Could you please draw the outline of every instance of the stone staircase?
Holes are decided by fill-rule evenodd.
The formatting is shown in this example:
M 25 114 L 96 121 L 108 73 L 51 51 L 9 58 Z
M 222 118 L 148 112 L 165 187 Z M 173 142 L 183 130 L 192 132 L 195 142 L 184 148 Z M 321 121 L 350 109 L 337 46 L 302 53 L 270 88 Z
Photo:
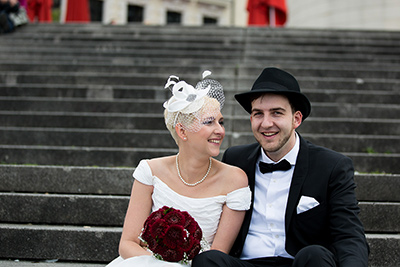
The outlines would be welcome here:
M 247 28 L 193 27 L 166 26 L 160 27 L 134 25 L 116 26 L 93 24 L 81 25 L 34 24 L 21 28 L 13 34 L 0 36 L 0 163 L 0 266 L 12 266 L 30 263 L 34 261 L 57 260 L 56 265 L 100 266 L 116 257 L 121 228 L 128 202 L 134 168 L 141 159 L 173 154 L 178 151 L 163 122 L 162 103 L 168 98 L 168 91 L 162 88 L 170 74 L 174 74 L 193 84 L 198 81 L 203 70 L 210 69 L 214 77 L 223 84 L 228 99 L 223 111 L 227 132 L 223 147 L 253 142 L 248 116 L 233 99 L 234 93 L 247 91 L 265 66 L 278 66 L 294 74 L 314 106 L 311 115 L 299 129 L 301 135 L 311 141 L 343 153 L 352 158 L 356 169 L 357 197 L 360 202 L 361 214 L 371 249 L 370 266 L 400 266 L 400 140 L 400 32 L 352 31 Z M 16 259 L 23 261 L 18 263 L 10 261 Z

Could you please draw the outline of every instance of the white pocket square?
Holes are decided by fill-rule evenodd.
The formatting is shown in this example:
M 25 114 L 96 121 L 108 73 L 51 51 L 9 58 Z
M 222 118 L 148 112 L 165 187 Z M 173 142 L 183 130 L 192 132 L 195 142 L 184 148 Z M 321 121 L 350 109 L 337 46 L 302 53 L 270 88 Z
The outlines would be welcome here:
M 299 214 L 311 209 L 319 205 L 320 203 L 312 197 L 306 196 L 301 196 L 299 203 L 297 207 L 297 214 Z

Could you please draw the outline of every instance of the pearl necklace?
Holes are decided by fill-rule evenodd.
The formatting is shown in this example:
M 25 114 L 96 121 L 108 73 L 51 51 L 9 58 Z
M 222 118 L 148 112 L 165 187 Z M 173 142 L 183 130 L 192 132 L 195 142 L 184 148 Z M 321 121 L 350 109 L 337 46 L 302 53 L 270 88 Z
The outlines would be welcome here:
M 184 184 L 188 186 L 192 186 L 192 187 L 197 185 L 201 183 L 205 180 L 209 173 L 211 169 L 212 163 L 212 159 L 210 156 L 209 161 L 209 166 L 207 171 L 203 178 L 195 183 L 192 184 L 185 181 L 182 177 L 180 173 L 178 161 L 178 158 L 179 152 L 176 157 L 176 166 L 178 175 L 180 179 Z

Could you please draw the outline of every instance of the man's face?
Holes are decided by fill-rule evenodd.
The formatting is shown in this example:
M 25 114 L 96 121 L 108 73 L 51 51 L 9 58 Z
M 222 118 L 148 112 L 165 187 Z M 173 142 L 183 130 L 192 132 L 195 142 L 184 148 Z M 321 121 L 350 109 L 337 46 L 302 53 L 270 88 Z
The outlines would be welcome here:
M 276 162 L 284 156 L 292 149 L 295 143 L 295 129 L 300 126 L 302 119 L 302 115 L 300 111 L 293 112 L 290 104 L 286 96 L 275 94 L 264 94 L 264 95 L 256 99 L 252 102 L 252 110 L 250 119 L 253 133 L 257 141 L 259 142 L 267 156 Z

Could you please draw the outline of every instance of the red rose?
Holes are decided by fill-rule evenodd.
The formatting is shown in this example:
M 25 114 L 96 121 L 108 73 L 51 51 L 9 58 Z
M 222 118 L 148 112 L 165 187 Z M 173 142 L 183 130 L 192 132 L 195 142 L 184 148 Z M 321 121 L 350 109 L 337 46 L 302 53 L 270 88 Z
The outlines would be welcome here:
M 163 216 L 164 215 L 162 210 L 160 209 L 156 211 L 150 214 L 150 215 L 146 220 L 144 224 L 144 228 L 149 227 L 157 220 L 162 218 Z
M 146 240 L 149 249 L 154 252 L 158 250 L 160 246 L 158 244 L 156 239 L 150 238 L 147 242 Z
M 188 259 L 190 260 L 194 258 L 200 251 L 201 250 L 201 246 L 199 241 L 195 240 L 193 245 L 191 249 L 187 254 Z
M 189 225 L 185 227 L 191 235 L 194 235 L 196 230 L 199 228 L 200 228 L 197 222 L 193 219 L 191 219 Z
M 168 223 L 170 225 L 182 225 L 182 227 L 185 223 L 185 217 L 180 211 L 176 210 L 171 210 L 166 214 L 164 218 Z
M 201 249 L 200 241 L 202 238 L 202 231 L 199 225 L 189 213 L 165 206 L 160 209 L 152 213 L 146 220 L 141 235 L 142 239 L 147 242 L 147 248 L 154 253 L 156 257 L 160 256 L 163 260 L 167 261 L 176 262 L 181 261 L 186 262 L 187 259 L 191 260 L 194 256 L 198 254 Z
M 196 228 L 193 234 L 194 239 L 199 240 L 197 241 L 201 241 L 202 237 L 202 231 L 200 227 Z
M 156 239 L 158 238 L 162 238 L 165 234 L 167 229 L 168 229 L 168 225 L 166 221 L 163 219 L 158 219 L 152 224 L 151 229 L 151 236 Z
M 177 262 L 183 259 L 184 253 L 182 249 L 178 248 L 174 249 L 168 249 L 161 255 L 163 259 L 163 260 L 173 262 Z
M 151 235 L 151 230 L 150 232 L 151 227 L 147 225 L 146 224 L 142 231 L 141 236 L 142 239 L 147 242 L 152 239 L 153 239 Z
M 191 250 L 195 242 L 194 236 L 190 235 L 185 239 L 185 242 L 181 245 L 183 246 L 181 246 L 185 253 L 186 252 L 187 252 Z
M 186 230 L 186 227 L 188 227 L 188 225 L 192 222 L 193 218 L 187 211 L 182 211 L 181 213 L 185 219 L 185 224 L 184 222 L 183 226 Z
M 186 235 L 186 232 L 185 232 L 183 227 L 179 225 L 171 225 L 167 230 L 165 234 L 163 239 L 163 243 L 168 247 L 173 249 L 180 246 L 184 243 Z

